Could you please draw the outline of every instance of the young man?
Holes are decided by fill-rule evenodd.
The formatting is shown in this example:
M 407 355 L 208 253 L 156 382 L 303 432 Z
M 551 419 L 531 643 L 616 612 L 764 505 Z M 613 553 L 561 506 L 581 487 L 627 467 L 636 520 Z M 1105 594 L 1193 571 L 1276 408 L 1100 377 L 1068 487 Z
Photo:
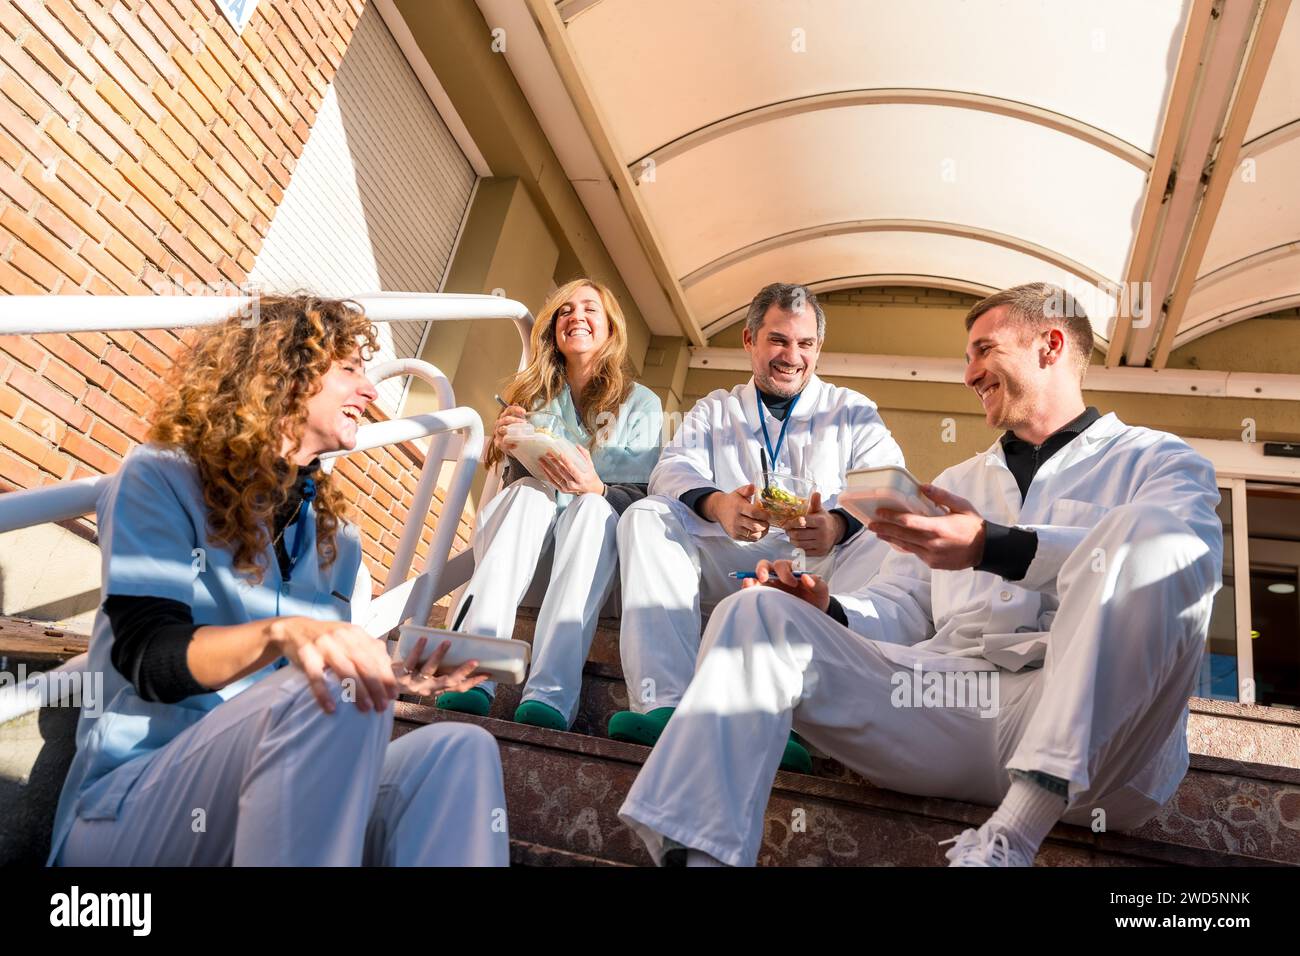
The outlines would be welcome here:
M 903 455 L 869 399 L 858 393 L 822 382 L 814 372 L 825 334 L 825 317 L 815 296 L 803 286 L 775 283 L 760 290 L 749 307 L 743 338 L 754 376 L 742 386 L 709 394 L 693 407 L 649 478 L 649 497 L 630 506 L 620 522 L 618 537 L 623 586 L 622 598 L 621 655 L 633 710 L 614 715 L 609 724 L 610 736 L 653 746 L 694 673 L 703 615 L 741 586 L 729 573 L 753 569 L 759 560 L 792 559 L 800 548 L 810 565 L 848 591 L 867 583 L 889 549 L 835 504 L 848 470 L 903 462 Z M 780 526 L 760 505 L 765 459 L 767 471 L 810 479 L 816 485 L 808 515 Z M 792 739 L 782 763 L 789 769 L 810 770 L 808 752 Z
M 1188 766 L 1185 718 L 1222 569 L 1222 534 L 1213 466 L 1175 436 L 1129 425 L 1084 405 L 1080 386 L 1092 349 L 1092 330 L 1077 303 L 1059 288 L 1037 283 L 994 294 L 969 312 L 966 384 L 980 397 L 989 424 L 1007 431 L 989 450 L 946 471 L 925 492 L 948 513 L 935 519 L 887 511 L 867 526 L 895 549 L 867 588 L 835 599 L 821 578 L 794 578 L 786 561 L 759 563 L 759 583 L 719 605 L 705 635 L 695 678 L 620 811 L 657 857 L 694 864 L 752 864 L 760 849 L 764 805 L 790 727 L 882 788 L 997 805 L 983 826 L 963 832 L 947 855 L 955 866 L 1028 865 L 1058 819 L 1125 830 L 1141 823 L 1172 796 Z M 952 693 L 958 676 L 977 694 Z M 941 694 L 910 692 L 926 681 Z

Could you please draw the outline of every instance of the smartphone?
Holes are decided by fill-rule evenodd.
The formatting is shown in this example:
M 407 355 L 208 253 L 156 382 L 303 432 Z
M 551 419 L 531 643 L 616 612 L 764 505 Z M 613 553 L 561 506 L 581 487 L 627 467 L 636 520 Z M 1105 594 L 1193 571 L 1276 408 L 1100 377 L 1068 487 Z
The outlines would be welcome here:
M 894 465 L 849 471 L 846 477 L 846 488 L 838 497 L 837 504 L 865 523 L 875 520 L 877 510 L 883 508 L 930 517 L 942 516 L 947 512 L 923 494 L 920 481 L 903 467 Z
M 521 684 L 526 677 L 532 646 L 526 642 L 464 634 L 437 628 L 422 627 L 408 624 L 399 628 L 398 651 L 399 659 L 404 660 L 414 648 L 421 636 L 427 638 L 424 653 L 425 657 L 434 652 L 443 641 L 450 641 L 451 645 L 440 666 L 440 671 L 445 672 L 472 660 L 480 662 L 473 674 L 485 674 L 495 682 L 507 684 Z

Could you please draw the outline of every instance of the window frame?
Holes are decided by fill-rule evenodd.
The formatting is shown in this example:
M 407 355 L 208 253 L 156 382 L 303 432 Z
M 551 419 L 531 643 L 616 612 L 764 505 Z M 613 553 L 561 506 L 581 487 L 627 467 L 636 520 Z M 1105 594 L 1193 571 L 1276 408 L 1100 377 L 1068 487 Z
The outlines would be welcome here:
M 1249 539 L 1250 534 L 1247 506 L 1248 486 L 1256 484 L 1278 485 L 1293 489 L 1300 495 L 1300 459 L 1264 456 L 1261 442 L 1249 441 L 1229 441 L 1192 438 L 1187 440 L 1193 448 L 1208 458 L 1216 468 L 1216 486 L 1232 492 L 1234 598 L 1237 650 L 1237 701 L 1243 704 L 1256 704 L 1251 623 Z

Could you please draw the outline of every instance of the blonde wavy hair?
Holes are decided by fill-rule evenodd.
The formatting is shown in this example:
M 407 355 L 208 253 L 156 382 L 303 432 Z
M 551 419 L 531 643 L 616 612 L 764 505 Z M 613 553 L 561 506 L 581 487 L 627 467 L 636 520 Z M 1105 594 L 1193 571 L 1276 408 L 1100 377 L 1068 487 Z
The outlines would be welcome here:
M 274 512 L 286 501 L 300 471 L 290 460 L 299 447 L 307 416 L 307 401 L 322 388 L 322 379 L 334 361 L 349 357 L 360 346 L 364 360 L 376 349 L 376 331 L 359 306 L 348 301 L 299 295 L 260 297 L 256 312 L 245 312 L 201 333 L 177 360 L 157 397 L 147 439 L 185 452 L 197 468 L 208 515 L 207 530 L 210 540 L 232 550 L 234 568 L 256 585 L 264 576 Z M 336 532 L 346 510 L 343 496 L 329 476 L 316 475 L 315 509 L 318 557 L 326 567 L 337 558 Z M 289 460 L 280 454 L 286 438 L 290 441 Z
M 633 388 L 633 377 L 627 363 L 627 330 L 625 317 L 615 297 L 607 287 L 591 279 L 583 277 L 572 280 L 557 288 L 546 300 L 538 311 L 531 335 L 532 358 L 529 364 L 512 378 L 503 390 L 502 396 L 507 403 L 535 411 L 562 393 L 567 385 L 565 359 L 557 346 L 555 328 L 559 310 L 580 288 L 589 287 L 599 295 L 609 325 L 609 337 L 595 357 L 596 370 L 580 396 L 574 396 L 576 405 L 582 409 L 583 424 L 592 436 L 592 445 L 600 440 L 599 427 L 603 416 L 615 416 Z M 489 468 L 504 456 L 493 442 L 489 442 L 483 458 L 484 464 Z

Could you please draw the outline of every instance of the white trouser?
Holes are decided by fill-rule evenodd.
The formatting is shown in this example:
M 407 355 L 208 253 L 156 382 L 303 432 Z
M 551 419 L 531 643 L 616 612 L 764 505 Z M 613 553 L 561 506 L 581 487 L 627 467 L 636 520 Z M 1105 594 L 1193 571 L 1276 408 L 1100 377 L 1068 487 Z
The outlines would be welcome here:
M 527 478 L 511 484 L 490 502 L 480 517 L 473 544 L 477 567 L 461 601 L 474 598 L 460 629 L 464 632 L 507 639 L 512 638 L 517 610 L 536 575 L 549 578 L 534 632 L 530 672 L 521 697 L 547 704 L 563 714 L 571 725 L 577 713 L 583 671 L 601 611 L 617 573 L 616 527 L 619 517 L 602 495 L 579 495 L 558 513 L 553 496 L 537 479 Z M 496 690 L 492 682 L 479 685 L 490 695 Z
M 622 574 L 621 658 L 632 710 L 643 713 L 661 707 L 678 706 L 694 672 L 700 644 L 701 622 L 724 598 L 740 590 L 742 582 L 727 576 L 734 571 L 752 571 L 760 560 L 791 559 L 795 548 L 784 534 L 770 533 L 757 542 L 739 542 L 725 535 L 697 536 L 688 531 L 689 509 L 678 500 L 653 495 L 630 505 L 618 524 L 618 551 Z M 859 589 L 871 580 L 889 548 L 866 530 L 824 557 L 806 559 L 806 569 L 828 577 L 834 590 L 844 593 Z
M 339 681 L 326 675 L 337 710 L 327 715 L 316 702 L 301 672 L 287 666 L 219 706 L 146 759 L 150 762 L 124 799 L 115 820 L 76 820 L 61 850 L 59 865 L 263 866 L 366 865 L 413 866 L 508 866 L 509 850 L 501 766 L 495 738 L 479 727 L 458 723 L 429 724 L 392 741 L 393 707 L 364 713 L 342 698 Z
M 1070 781 L 1069 822 L 1091 823 L 1093 807 L 1104 808 L 1107 829 L 1131 829 L 1159 808 L 1152 791 L 1167 793 L 1186 772 L 1186 703 L 1198 672 L 1214 589 L 1213 557 L 1181 520 L 1157 508 L 1125 506 L 1108 513 L 1066 561 L 1057 579 L 1061 597 L 1042 669 L 1007 673 L 978 658 L 961 658 L 872 640 L 850 631 L 800 599 L 770 588 L 750 589 L 722 603 L 710 622 L 693 682 L 628 794 L 619 816 L 643 838 L 657 861 L 662 859 L 664 836 L 735 866 L 755 863 L 762 839 L 764 810 L 790 728 L 882 788 L 996 805 L 1009 787 L 1008 769 L 1041 771 Z M 938 706 L 903 706 L 900 684 L 914 685 L 916 664 L 927 670 L 986 670 L 974 679 L 996 680 L 997 716 L 980 717 L 981 707 L 955 697 Z M 1153 765 L 1163 769 L 1159 785 L 1133 786 Z M 1092 554 L 1099 546 L 1107 557 L 1105 571 L 1092 570 Z

